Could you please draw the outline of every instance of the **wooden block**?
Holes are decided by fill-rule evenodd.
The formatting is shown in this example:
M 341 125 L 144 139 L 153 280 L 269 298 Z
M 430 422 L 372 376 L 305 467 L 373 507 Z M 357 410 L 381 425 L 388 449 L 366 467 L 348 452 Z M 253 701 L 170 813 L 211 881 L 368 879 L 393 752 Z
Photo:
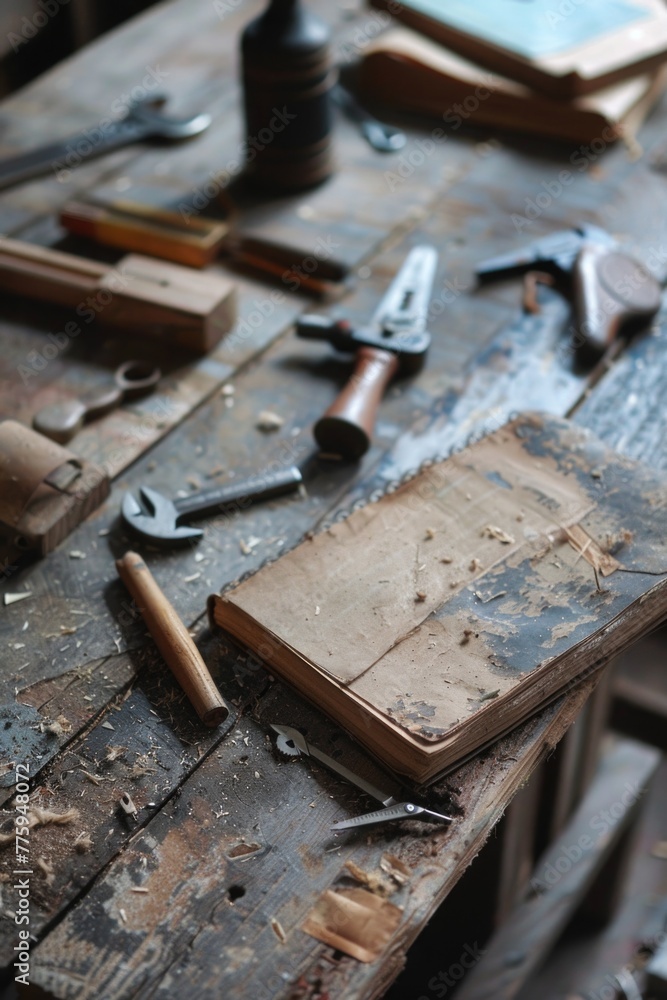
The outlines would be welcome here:
M 197 353 L 208 353 L 234 323 L 236 310 L 236 291 L 234 283 L 220 275 L 200 273 L 192 269 L 133 254 L 128 255 L 112 266 L 61 252 L 3 237 L 0 241 L 0 290 L 36 298 L 74 309 L 78 318 L 85 324 L 95 321 L 126 329 L 129 334 L 156 337 L 169 344 L 180 346 Z

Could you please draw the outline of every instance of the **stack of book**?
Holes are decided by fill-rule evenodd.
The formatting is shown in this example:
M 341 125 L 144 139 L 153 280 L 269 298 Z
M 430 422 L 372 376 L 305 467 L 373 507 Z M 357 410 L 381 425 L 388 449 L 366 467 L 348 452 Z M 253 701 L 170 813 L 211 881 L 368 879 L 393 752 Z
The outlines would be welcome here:
M 397 109 L 431 115 L 440 121 L 443 134 L 464 124 L 489 125 L 576 142 L 598 142 L 602 148 L 620 137 L 631 138 L 667 86 L 667 8 L 662 0 L 537 0 L 526 3 L 511 0 L 414 0 L 370 0 L 375 7 L 382 8 L 408 27 L 394 26 L 365 46 L 360 73 L 360 91 L 366 98 Z

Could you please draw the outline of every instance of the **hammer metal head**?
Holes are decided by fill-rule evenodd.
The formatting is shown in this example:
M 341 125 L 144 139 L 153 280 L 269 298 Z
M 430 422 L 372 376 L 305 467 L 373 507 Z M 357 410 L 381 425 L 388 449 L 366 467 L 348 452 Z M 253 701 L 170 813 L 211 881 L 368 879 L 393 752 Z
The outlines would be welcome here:
M 127 493 L 123 499 L 121 513 L 123 522 L 147 542 L 171 545 L 200 539 L 203 535 L 203 531 L 195 527 L 177 525 L 179 513 L 173 502 L 151 488 L 140 487 L 139 494 L 142 502 L 138 501 L 133 494 Z

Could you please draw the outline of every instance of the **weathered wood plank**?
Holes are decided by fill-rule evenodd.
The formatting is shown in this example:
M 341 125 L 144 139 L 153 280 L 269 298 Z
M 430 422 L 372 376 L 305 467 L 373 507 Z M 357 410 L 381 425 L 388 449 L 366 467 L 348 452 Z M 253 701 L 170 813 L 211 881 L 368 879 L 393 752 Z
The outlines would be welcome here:
M 433 797 L 461 816 L 450 829 L 402 827 L 369 831 L 365 837 L 334 838 L 326 828 L 339 813 L 339 802 L 357 803 L 360 797 L 350 786 L 304 762 L 278 762 L 264 740 L 265 724 L 297 718 L 323 749 L 339 753 L 344 741 L 329 742 L 336 734 L 312 709 L 277 685 L 260 706 L 259 723 L 249 717 L 241 728 L 248 737 L 247 748 L 226 739 L 182 787 L 180 796 L 165 807 L 33 954 L 33 981 L 60 997 L 176 996 L 186 980 L 203 997 L 248 995 L 258 982 L 280 984 L 278 995 L 287 995 L 323 950 L 298 928 L 321 891 L 333 884 L 352 884 L 343 864 L 351 859 L 365 871 L 376 871 L 386 850 L 396 855 L 413 870 L 408 885 L 393 897 L 405 908 L 400 931 L 383 963 L 368 967 L 344 958 L 318 973 L 334 996 L 356 997 L 380 990 L 398 971 L 410 942 L 480 848 L 514 792 L 543 755 L 554 746 L 588 694 L 589 686 L 572 694 L 446 780 Z M 288 944 L 281 947 L 270 920 L 279 920 Z M 255 853 L 233 858 L 240 844 L 259 846 Z M 148 889 L 146 894 L 132 892 L 133 886 Z

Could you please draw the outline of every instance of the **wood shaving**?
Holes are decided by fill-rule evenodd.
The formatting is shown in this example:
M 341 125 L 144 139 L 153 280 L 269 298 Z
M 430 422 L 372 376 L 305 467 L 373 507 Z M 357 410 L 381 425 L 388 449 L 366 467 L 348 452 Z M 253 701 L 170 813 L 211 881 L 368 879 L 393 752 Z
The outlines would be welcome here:
M 242 553 L 247 556 L 251 554 L 254 548 L 255 548 L 261 543 L 262 539 L 254 536 L 252 536 L 246 541 L 242 539 L 238 542 Z
M 316 606 L 315 609 L 315 616 L 318 616 L 320 613 L 320 606 Z
M 425 533 L 425 540 L 431 540 L 435 537 L 436 533 L 435 529 L 431 528 L 426 528 Z
M 425 602 L 427 596 L 426 592 L 422 591 L 417 591 L 415 598 L 415 603 Z
M 93 847 L 93 843 L 87 831 L 82 831 L 77 837 L 74 843 L 74 847 L 77 853 L 85 853 Z
M 664 860 L 667 860 L 667 841 L 657 841 L 653 846 L 651 850 L 651 855 L 656 858 Z
M 440 558 L 440 562 L 447 565 L 452 563 L 452 559 L 453 558 L 445 556 L 447 557 L 442 557 Z
M 55 879 L 54 867 L 44 858 L 41 857 L 36 860 L 36 866 L 41 870 L 45 877 L 46 886 L 51 886 Z
M 380 863 L 380 868 L 401 886 L 406 884 L 410 880 L 412 873 L 411 869 L 395 855 L 387 853 L 382 856 Z
M 105 756 L 107 761 L 112 762 L 123 756 L 127 752 L 128 748 L 120 745 L 115 746 L 109 745 Z
M 69 553 L 69 559 L 85 559 L 87 554 L 80 550 L 71 550 Z
M 396 885 L 390 883 L 382 873 L 378 872 L 369 872 L 363 869 L 352 860 L 347 860 L 344 866 L 353 878 L 368 888 L 372 892 L 384 896 L 388 896 L 396 891 Z
M 55 736 L 61 736 L 72 731 L 72 725 L 63 714 L 56 719 L 44 725 L 43 730 Z
M 30 590 L 25 592 L 13 593 L 5 593 L 3 597 L 3 602 L 6 607 L 7 606 L 21 601 L 34 596 Z
M 486 537 L 495 538 L 503 544 L 511 545 L 515 543 L 516 539 L 501 528 L 495 525 L 490 524 L 483 527 L 481 534 Z
M 283 944 L 287 941 L 287 937 L 283 928 L 279 921 L 275 918 L 271 918 L 271 927 L 279 941 Z
M 470 561 L 469 568 L 470 572 L 476 572 L 482 569 L 482 564 L 479 559 L 475 557 Z
M 284 419 L 272 411 L 261 411 L 258 415 L 255 425 L 258 429 L 266 433 L 270 433 L 279 430 L 285 423 Z
M 56 813 L 33 805 L 27 815 L 27 823 L 29 829 L 52 824 L 57 825 L 66 825 L 75 821 L 79 817 L 79 812 L 75 809 L 71 809 L 64 813 Z M 0 846 L 15 842 L 15 834 L 13 831 L 8 834 L 0 834 Z

